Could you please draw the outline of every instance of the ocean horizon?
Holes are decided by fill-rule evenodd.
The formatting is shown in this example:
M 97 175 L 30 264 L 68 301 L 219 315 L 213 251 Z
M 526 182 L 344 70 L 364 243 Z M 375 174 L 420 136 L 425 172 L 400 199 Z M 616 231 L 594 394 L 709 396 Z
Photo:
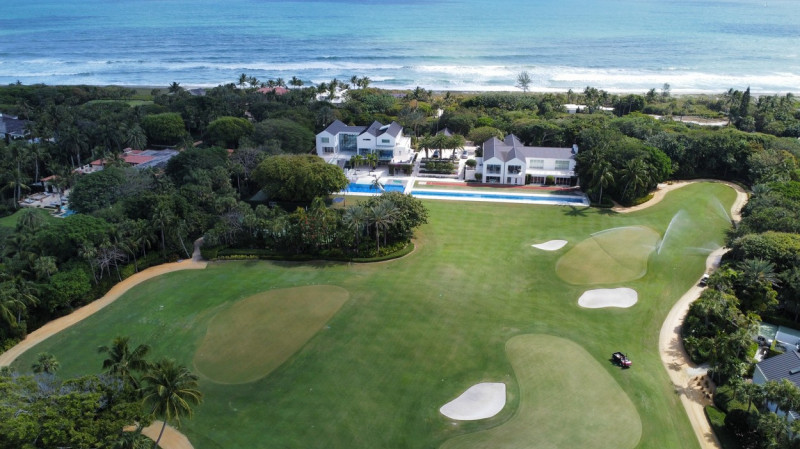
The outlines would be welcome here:
M 262 80 L 298 77 L 309 85 L 337 79 L 348 83 L 352 76 L 370 77 L 372 86 L 388 89 L 412 89 L 417 86 L 436 91 L 514 91 L 517 74 L 526 70 L 532 79 L 531 91 L 582 91 L 587 85 L 612 92 L 643 92 L 670 83 L 672 93 L 715 93 L 750 87 L 753 94 L 800 92 L 800 28 L 795 19 L 800 8 L 795 0 L 568 0 L 558 2 L 507 0 L 402 0 L 390 2 L 373 0 L 231 0 L 222 5 L 212 0 L 62 0 L 35 0 L 25 3 L 4 2 L 0 7 L 0 84 L 22 83 L 163 86 L 176 82 L 185 87 L 209 87 L 236 82 L 241 72 Z

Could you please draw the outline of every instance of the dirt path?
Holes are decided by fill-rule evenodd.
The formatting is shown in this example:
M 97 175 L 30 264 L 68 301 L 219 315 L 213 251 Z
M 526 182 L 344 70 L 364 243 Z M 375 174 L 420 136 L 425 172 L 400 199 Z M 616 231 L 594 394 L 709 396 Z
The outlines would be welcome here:
M 188 438 L 173 427 L 168 424 L 158 446 L 164 449 L 194 449 Z M 151 425 L 143 429 L 141 433 L 154 441 L 157 439 L 163 423 L 162 421 L 154 421 Z
M 702 449 L 719 449 L 720 445 L 705 415 L 704 407 L 711 403 L 710 391 L 714 385 L 703 388 L 706 370 L 691 363 L 680 339 L 681 326 L 690 306 L 700 295 L 704 288 L 694 285 L 678 301 L 669 312 L 661 329 L 659 337 L 659 349 L 662 361 L 674 386 L 675 391 L 680 397 Z M 721 182 L 735 189 L 738 195 L 731 209 L 731 216 L 734 221 L 741 221 L 741 209 L 747 203 L 748 195 L 741 187 L 732 183 L 710 180 L 676 182 L 671 184 L 661 184 L 651 200 L 644 204 L 629 208 L 614 207 L 615 211 L 624 213 L 644 209 L 660 202 L 668 192 L 695 182 Z M 720 248 L 709 255 L 706 264 L 707 272 L 718 267 L 722 256 L 728 248 Z
M 7 351 L 0 355 L 0 367 L 9 365 L 22 354 L 39 343 L 90 316 L 113 302 L 133 287 L 143 282 L 166 273 L 190 269 L 205 269 L 208 263 L 202 260 L 199 249 L 203 239 L 199 239 L 195 243 L 192 259 L 174 263 L 168 263 L 146 269 L 133 275 L 117 284 L 101 298 L 79 309 L 68 315 L 52 321 L 31 333 L 22 341 Z M 187 437 L 168 424 L 159 446 L 165 449 L 194 449 Z M 154 440 L 158 437 L 161 427 L 161 421 L 155 421 L 152 425 L 142 430 L 143 434 Z

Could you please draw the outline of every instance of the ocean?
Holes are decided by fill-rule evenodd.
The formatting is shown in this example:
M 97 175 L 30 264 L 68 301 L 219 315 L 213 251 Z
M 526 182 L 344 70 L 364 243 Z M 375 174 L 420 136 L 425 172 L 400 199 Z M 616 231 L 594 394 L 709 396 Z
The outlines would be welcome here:
M 753 93 L 800 92 L 800 4 L 797 0 L 321 0 L 317 1 L 248 0 L 31 0 L 24 2 L 0 1 L 0 82 L 153 86 L 178 82 L 185 87 L 236 83 L 241 72 L 265 80 L 297 76 L 308 84 L 368 76 L 374 87 L 469 91 L 514 90 L 518 73 L 526 70 L 532 78 L 531 91 L 582 91 L 587 85 L 613 92 L 643 92 L 670 83 L 672 93 L 716 93 L 750 86 Z

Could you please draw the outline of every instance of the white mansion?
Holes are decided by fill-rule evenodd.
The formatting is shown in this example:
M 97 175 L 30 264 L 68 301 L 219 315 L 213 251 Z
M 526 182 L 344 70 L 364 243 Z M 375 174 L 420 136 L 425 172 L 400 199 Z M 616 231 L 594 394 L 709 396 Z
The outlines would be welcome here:
M 516 136 L 508 134 L 503 141 L 493 138 L 483 143 L 483 182 L 491 183 L 525 185 L 526 175 L 532 176 L 531 183 L 536 184 L 544 184 L 548 176 L 552 176 L 556 185 L 574 185 L 577 179 L 575 172 L 575 156 L 578 151 L 577 144 L 570 148 L 544 147 L 532 147 L 524 146 Z
M 346 161 L 355 155 L 365 156 L 371 153 L 377 153 L 379 162 L 406 163 L 412 161 L 413 153 L 411 146 L 411 138 L 403 136 L 403 127 L 394 121 L 388 125 L 384 125 L 376 121 L 368 126 L 349 126 L 340 121 L 336 120 L 316 136 L 316 149 L 319 156 L 330 162 Z

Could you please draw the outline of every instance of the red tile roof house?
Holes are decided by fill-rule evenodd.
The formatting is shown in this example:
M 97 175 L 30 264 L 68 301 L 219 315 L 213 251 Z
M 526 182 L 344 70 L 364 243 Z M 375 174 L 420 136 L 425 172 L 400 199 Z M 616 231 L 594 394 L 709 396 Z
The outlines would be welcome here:
M 263 87 L 258 89 L 257 92 L 265 94 L 272 93 L 273 93 L 278 96 L 283 95 L 289 92 L 290 91 L 286 88 L 278 86 L 279 87 Z

